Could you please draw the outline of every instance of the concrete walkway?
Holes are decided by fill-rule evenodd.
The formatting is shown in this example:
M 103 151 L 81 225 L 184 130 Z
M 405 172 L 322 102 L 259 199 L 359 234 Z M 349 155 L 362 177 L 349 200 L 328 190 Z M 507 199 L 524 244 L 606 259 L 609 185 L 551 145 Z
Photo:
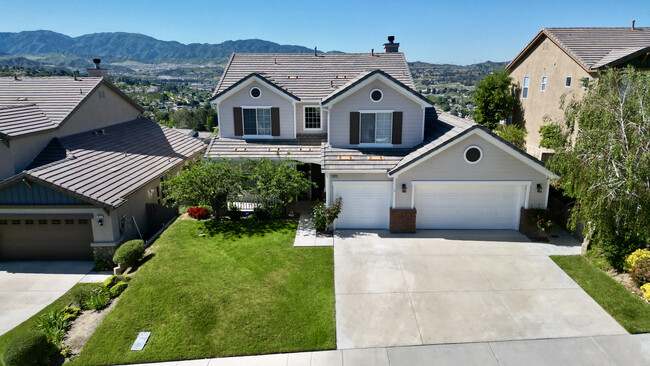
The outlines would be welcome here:
M 460 366 L 522 366 L 594 365 L 643 366 L 650 364 L 650 333 L 639 335 L 622 335 L 515 341 L 470 343 L 382 348 L 357 349 L 251 356 L 151 363 L 140 365 L 189 366 L 368 366 L 427 366 L 431 365 Z
M 309 247 L 330 246 L 334 246 L 334 237 L 319 236 L 308 213 L 300 213 L 299 221 L 294 242 L 294 247 Z

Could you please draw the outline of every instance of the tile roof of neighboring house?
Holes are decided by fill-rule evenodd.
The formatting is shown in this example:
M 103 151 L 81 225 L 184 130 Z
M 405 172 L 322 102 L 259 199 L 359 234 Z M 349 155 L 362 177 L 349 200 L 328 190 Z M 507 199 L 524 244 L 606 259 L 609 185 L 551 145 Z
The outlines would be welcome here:
M 624 61 L 629 57 L 641 52 L 650 51 L 650 27 L 637 27 L 633 30 L 627 26 L 623 28 L 544 28 L 537 35 L 507 67 L 508 70 L 512 69 L 525 55 L 528 51 L 542 36 L 546 36 L 559 46 L 586 70 L 593 70 Z
M 204 157 L 211 158 L 230 158 L 234 159 L 241 158 L 289 158 L 300 161 L 311 160 L 320 160 L 321 156 L 321 144 L 326 141 L 325 135 L 304 135 L 295 140 L 279 140 L 275 139 L 265 140 L 250 140 L 223 138 L 214 137 L 209 146 Z
M 181 164 L 190 157 L 202 151 L 206 147 L 203 142 L 148 120 L 135 120 L 104 128 L 105 133 L 86 132 L 52 140 L 30 165 L 29 169 L 0 183 L 6 185 L 18 179 L 27 178 L 95 203 L 115 207 L 124 203 L 127 196 L 173 167 Z
M 256 73 L 293 95 L 303 100 L 308 99 L 322 99 L 360 75 L 378 69 L 382 70 L 410 88 L 414 88 L 414 83 L 407 62 L 402 52 L 394 53 L 375 53 L 373 57 L 368 53 L 347 53 L 343 54 L 333 53 L 321 53 L 316 56 L 312 53 L 285 54 L 239 53 L 233 54 L 215 91 L 216 96 L 252 73 Z
M 385 172 L 391 169 L 409 153 L 412 149 L 376 148 L 364 148 L 360 149 L 356 148 L 346 148 L 324 147 L 323 156 L 322 171 L 357 171 L 361 172 L 366 171 L 375 171 L 380 170 Z
M 67 77 L 21 77 L 17 79 L 10 77 L 0 77 L 0 135 L 15 136 L 36 132 L 57 127 L 66 120 L 93 91 L 103 84 L 108 86 L 122 96 L 139 110 L 143 109 L 125 95 L 116 87 L 102 78 L 96 77 Z

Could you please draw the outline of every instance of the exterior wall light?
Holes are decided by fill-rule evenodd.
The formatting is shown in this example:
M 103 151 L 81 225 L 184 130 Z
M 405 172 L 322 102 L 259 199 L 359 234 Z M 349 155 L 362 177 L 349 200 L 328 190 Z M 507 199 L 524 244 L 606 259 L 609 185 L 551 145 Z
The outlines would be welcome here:
M 99 226 L 103 226 L 103 222 L 104 216 L 103 214 L 97 214 L 97 221 Z
M 542 185 L 538 183 L 536 186 L 537 192 L 540 193 L 542 192 Z
M 406 193 L 407 192 L 407 188 L 406 184 L 402 184 L 402 193 Z

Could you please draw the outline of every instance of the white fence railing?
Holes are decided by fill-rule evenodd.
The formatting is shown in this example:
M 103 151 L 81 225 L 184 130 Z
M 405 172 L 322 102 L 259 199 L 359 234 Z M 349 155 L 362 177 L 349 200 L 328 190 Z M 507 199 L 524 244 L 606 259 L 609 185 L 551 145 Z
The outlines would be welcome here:
M 261 206 L 265 204 L 268 205 L 273 205 L 279 203 L 279 199 L 277 198 L 259 197 L 261 196 L 253 195 L 241 194 L 236 197 L 233 201 L 229 202 L 229 208 L 231 204 L 236 207 L 241 211 L 252 211 L 256 208 Z

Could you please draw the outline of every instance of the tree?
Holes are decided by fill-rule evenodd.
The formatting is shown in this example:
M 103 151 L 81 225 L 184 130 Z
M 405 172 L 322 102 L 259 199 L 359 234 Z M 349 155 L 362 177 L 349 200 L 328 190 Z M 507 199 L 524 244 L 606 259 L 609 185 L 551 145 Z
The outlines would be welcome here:
M 499 125 L 499 121 L 507 119 L 512 113 L 517 102 L 512 92 L 513 86 L 512 78 L 509 77 L 505 70 L 502 70 L 485 76 L 478 84 L 473 97 L 476 108 L 474 112 L 474 117 L 475 121 L 493 130 Z
M 496 134 L 502 138 L 506 140 L 518 148 L 523 150 L 525 147 L 525 138 L 528 132 L 523 128 L 519 127 L 515 125 L 504 125 L 496 130 Z
M 570 223 L 572 229 L 578 221 L 583 223 L 592 243 L 599 247 L 610 263 L 617 268 L 621 268 L 625 257 L 635 250 L 650 245 L 650 107 L 650 74 L 628 68 L 620 70 L 607 70 L 600 75 L 596 82 L 590 84 L 586 96 L 581 100 L 570 101 L 565 107 L 565 119 L 570 133 L 577 133 L 574 143 L 567 141 L 548 162 L 549 168 L 561 174 L 560 186 L 568 196 L 576 199 Z
M 297 170 L 296 167 L 302 164 L 295 161 L 284 159 L 274 160 L 264 158 L 257 160 L 248 160 L 246 167 L 248 182 L 251 182 L 247 188 L 250 192 L 264 200 L 271 202 L 277 199 L 281 206 L 285 206 L 292 201 L 295 196 L 305 193 L 313 183 L 306 177 L 303 172 Z
M 164 182 L 163 188 L 166 194 L 163 198 L 163 203 L 169 206 L 179 205 L 184 206 L 193 206 L 202 205 L 209 206 L 216 217 L 220 208 L 225 208 L 229 198 L 241 192 L 241 184 L 243 177 L 241 166 L 237 164 L 231 164 L 230 159 L 217 159 L 205 160 L 201 159 L 190 163 L 177 175 Z

